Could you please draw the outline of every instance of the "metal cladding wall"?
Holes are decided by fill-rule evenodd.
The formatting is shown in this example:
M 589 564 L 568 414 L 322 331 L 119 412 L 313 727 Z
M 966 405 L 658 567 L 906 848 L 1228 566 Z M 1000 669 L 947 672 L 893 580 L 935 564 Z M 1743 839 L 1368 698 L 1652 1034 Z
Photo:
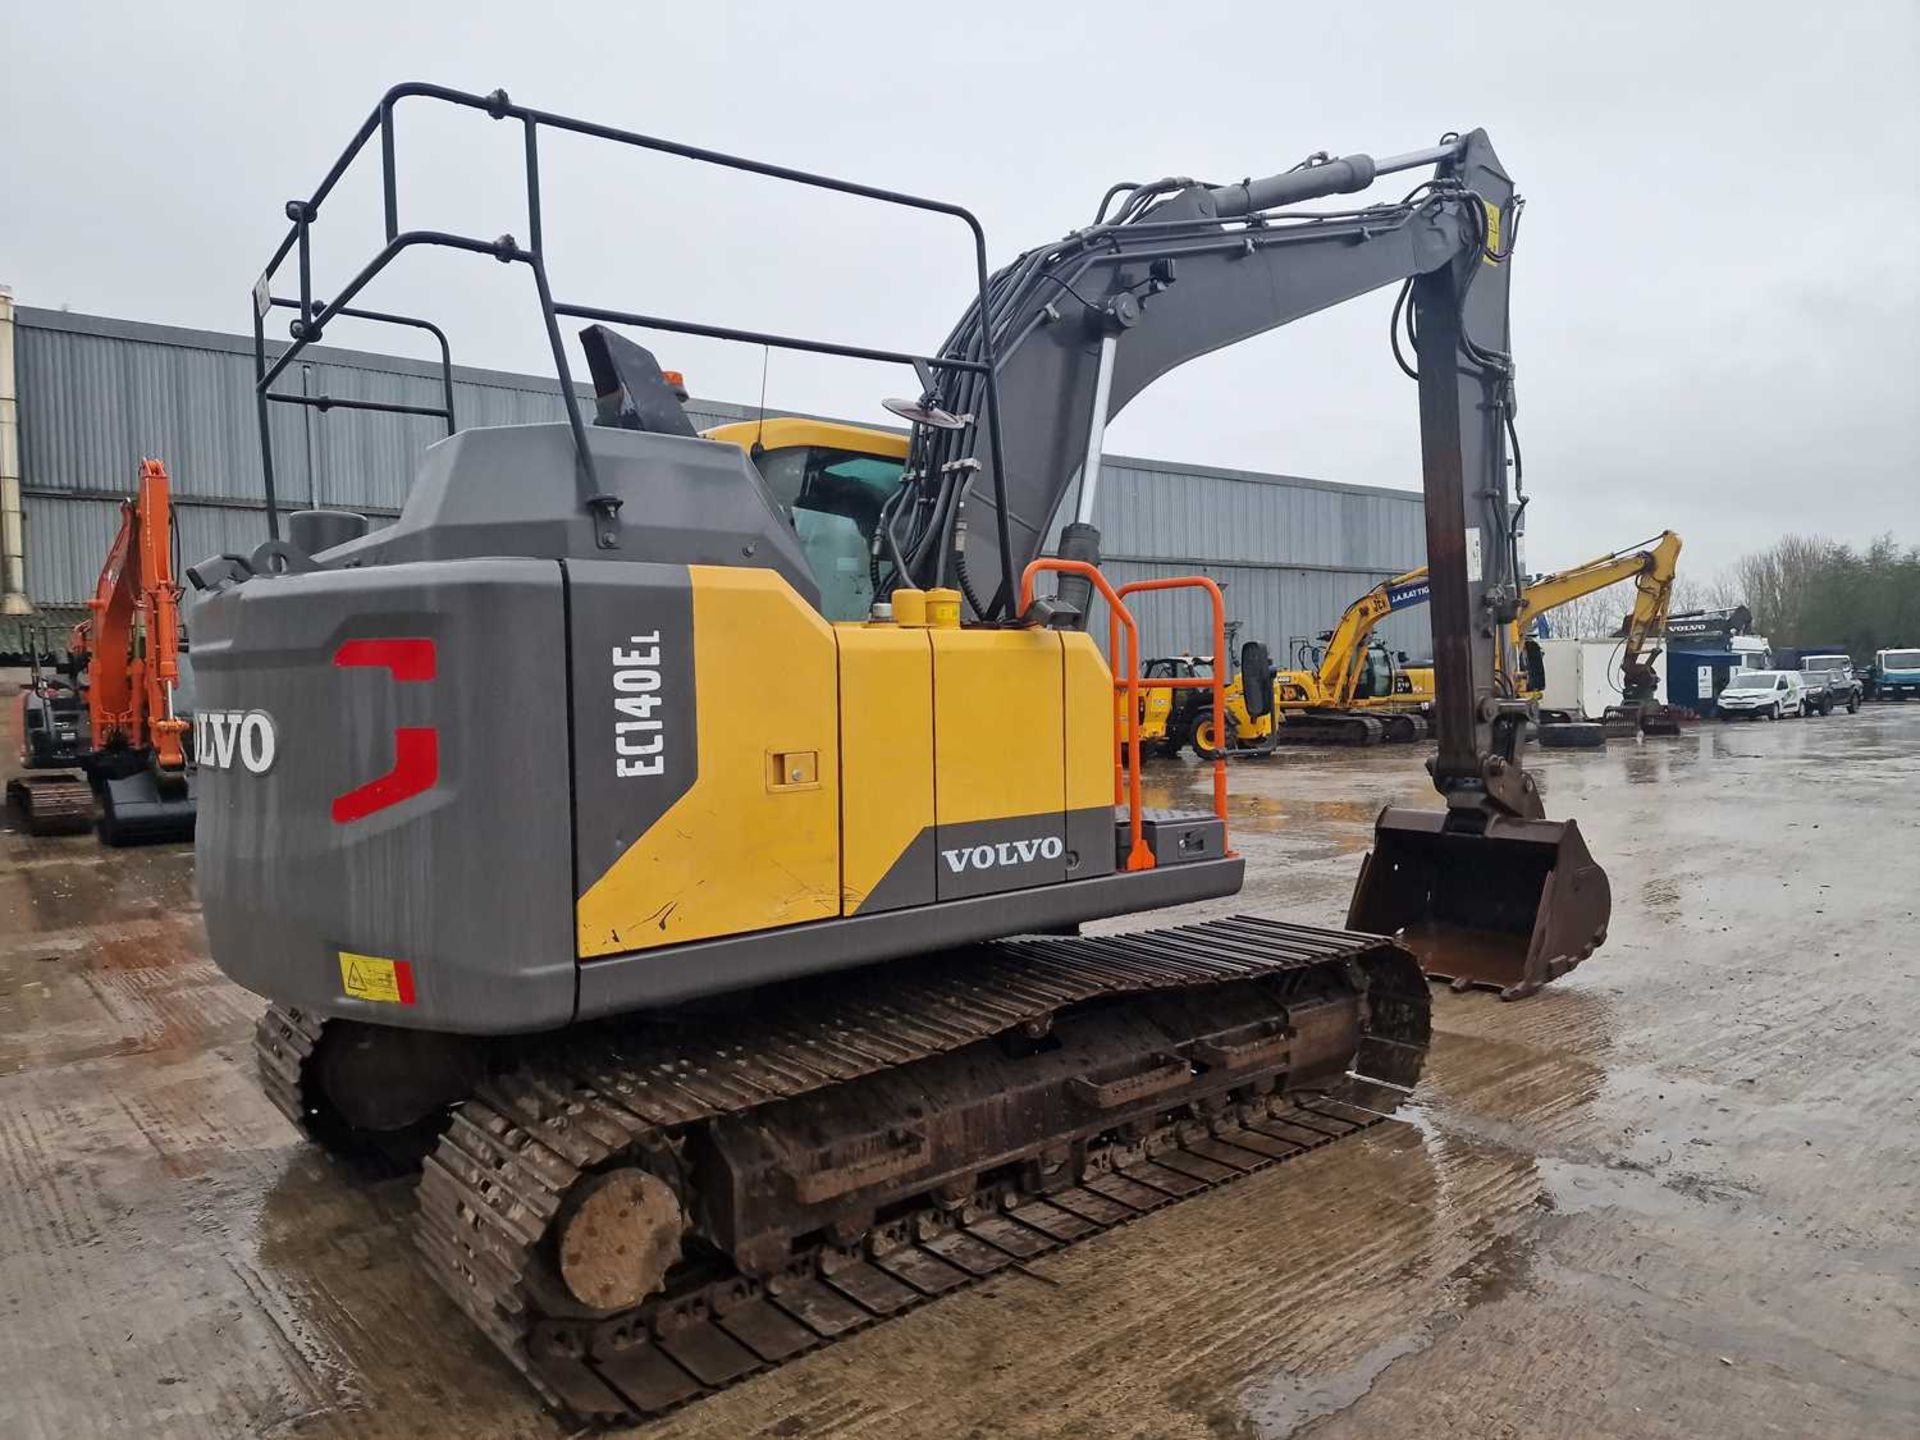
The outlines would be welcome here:
M 225 551 L 248 551 L 265 539 L 264 484 L 252 389 L 252 341 L 246 337 L 20 307 L 15 315 L 28 594 L 43 613 L 68 609 L 87 599 L 118 521 L 117 500 L 131 492 L 142 456 L 162 457 L 172 478 L 183 562 Z M 1262 638 L 1284 662 L 1290 638 L 1327 630 L 1347 603 L 1379 580 L 1419 564 L 1425 550 L 1420 495 L 1241 471 L 1111 457 L 1106 458 L 1097 515 L 1112 576 L 1119 580 L 1199 572 L 1219 580 L 1244 639 Z M 282 506 L 331 505 L 390 519 L 402 503 L 421 451 L 445 431 L 438 419 L 281 405 L 274 413 L 275 475 Z M 280 384 L 287 391 L 423 405 L 440 403 L 440 367 L 423 360 L 313 346 Z M 454 408 L 461 428 L 560 419 L 560 387 L 552 378 L 455 367 Z M 1148 655 L 1209 648 L 1204 606 L 1194 598 L 1156 597 L 1140 605 Z M 1391 619 L 1382 631 L 1397 648 L 1427 653 L 1424 610 Z M 696 399 L 687 407 L 696 426 L 750 417 L 748 407 Z
M 1423 563 L 1424 511 L 1421 495 L 1272 474 L 1108 456 L 1104 461 L 1095 511 L 1106 571 L 1115 582 L 1199 573 L 1214 579 L 1223 589 L 1228 620 L 1241 622 L 1239 641 L 1259 639 L 1286 665 L 1294 638 L 1313 638 L 1331 627 L 1348 604 L 1380 581 Z M 1211 649 L 1210 619 L 1205 598 L 1195 591 L 1141 597 L 1135 607 L 1141 624 L 1143 656 Z M 1422 658 L 1430 653 L 1429 629 L 1424 606 L 1388 619 L 1377 631 L 1392 646 Z

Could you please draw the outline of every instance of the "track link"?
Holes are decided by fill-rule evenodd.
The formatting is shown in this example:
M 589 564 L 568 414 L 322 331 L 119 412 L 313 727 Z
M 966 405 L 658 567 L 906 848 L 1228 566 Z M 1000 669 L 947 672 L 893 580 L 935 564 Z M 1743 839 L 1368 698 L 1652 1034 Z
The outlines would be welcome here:
M 323 1022 L 292 1008 L 272 1004 L 256 1025 L 253 1046 L 260 1083 L 270 1102 L 309 1139 L 321 1144 L 327 1139 L 309 1124 L 309 1108 L 303 1093 L 303 1078 L 323 1032 Z
M 1275 728 L 1276 742 L 1282 744 L 1335 745 L 1366 747 L 1380 745 L 1387 736 L 1387 726 L 1377 717 L 1355 712 L 1306 710 L 1285 712 L 1282 723 Z
M 987 1276 L 1380 1123 L 1418 1076 L 1429 1036 L 1427 988 L 1410 953 L 1381 939 L 1245 917 L 1134 935 L 1009 941 L 841 978 L 750 1019 L 719 1025 L 665 1023 L 576 1031 L 485 1082 L 456 1112 L 420 1178 L 418 1245 L 434 1278 L 551 1404 L 597 1423 L 655 1415 Z M 1238 986 L 1277 996 L 1282 1018 L 1310 1030 L 1336 989 L 1358 1020 L 1343 1073 L 1321 1071 L 1304 1090 L 1279 1066 L 1236 1072 L 1206 1093 L 1132 1106 L 1125 1121 L 1082 1140 L 1072 1167 L 1003 1166 L 981 1173 L 966 1192 L 899 1192 L 852 1234 L 840 1227 L 804 1237 L 778 1264 L 747 1275 L 711 1249 L 685 1261 L 656 1297 L 609 1313 L 583 1308 L 555 1280 L 555 1236 L 581 1183 L 621 1165 L 670 1161 L 698 1144 L 702 1127 L 748 1115 L 775 1116 L 784 1103 L 1011 1034 L 1038 1033 L 1055 1015 L 1183 992 L 1204 998 Z
M 16 816 L 27 834 L 39 836 L 85 833 L 93 824 L 93 792 L 87 780 L 67 775 L 45 775 L 23 774 L 9 780 L 6 787 L 8 809 Z

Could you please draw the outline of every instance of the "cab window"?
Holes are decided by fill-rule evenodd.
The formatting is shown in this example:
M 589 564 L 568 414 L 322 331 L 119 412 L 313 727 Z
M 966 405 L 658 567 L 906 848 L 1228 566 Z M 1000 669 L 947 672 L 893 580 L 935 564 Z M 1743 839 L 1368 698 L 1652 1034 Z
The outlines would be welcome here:
M 760 452 L 754 459 L 773 498 L 790 518 L 821 595 L 821 609 L 828 620 L 855 621 L 867 618 L 872 602 L 871 547 L 881 505 L 898 484 L 904 465 L 900 460 L 820 446 L 794 446 Z

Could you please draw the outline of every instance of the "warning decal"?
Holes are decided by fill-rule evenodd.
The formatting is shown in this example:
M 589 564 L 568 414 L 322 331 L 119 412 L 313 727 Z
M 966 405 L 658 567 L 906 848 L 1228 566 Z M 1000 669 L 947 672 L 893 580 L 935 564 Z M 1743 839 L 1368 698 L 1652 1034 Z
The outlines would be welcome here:
M 416 1001 L 410 963 L 342 951 L 338 955 L 344 993 L 350 997 L 373 1002 L 412 1005 Z

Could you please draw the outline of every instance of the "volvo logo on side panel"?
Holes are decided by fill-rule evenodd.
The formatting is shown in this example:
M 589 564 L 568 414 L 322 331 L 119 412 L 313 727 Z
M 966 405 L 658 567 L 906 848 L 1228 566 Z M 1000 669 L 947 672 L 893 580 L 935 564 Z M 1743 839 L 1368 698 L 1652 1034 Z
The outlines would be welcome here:
M 1058 835 L 943 850 L 942 859 L 956 875 L 969 869 L 982 870 L 1005 866 L 1033 863 L 1038 860 L 1057 861 L 1064 856 L 1064 841 Z
M 241 767 L 255 774 L 263 774 L 272 766 L 276 751 L 276 734 L 272 718 L 263 710 L 202 710 L 193 717 L 195 762 L 201 767 L 224 770 Z

